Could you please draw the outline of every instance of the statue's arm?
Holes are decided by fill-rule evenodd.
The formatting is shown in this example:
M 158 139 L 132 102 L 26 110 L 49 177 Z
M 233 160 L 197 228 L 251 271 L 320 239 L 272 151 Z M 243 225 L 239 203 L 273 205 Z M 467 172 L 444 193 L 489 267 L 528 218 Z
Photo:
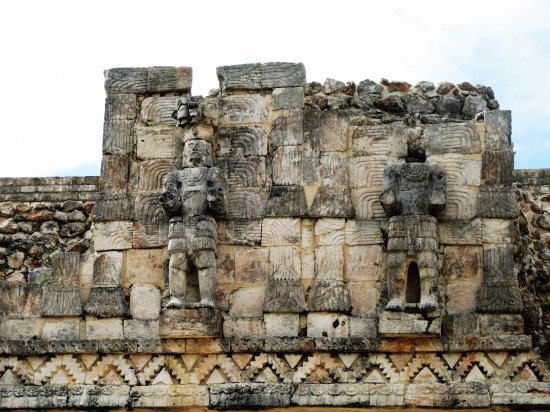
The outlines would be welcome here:
M 437 166 L 433 166 L 431 175 L 432 179 L 432 189 L 430 193 L 430 210 L 436 213 L 444 210 L 447 202 L 446 179 L 446 175 L 444 170 Z
M 178 171 L 172 171 L 165 179 L 163 185 L 163 190 L 162 195 L 158 198 L 161 204 L 168 217 L 180 216 L 182 212 L 182 204 L 181 195 L 182 183 Z
M 216 167 L 212 167 L 209 171 L 208 180 L 207 199 L 210 210 L 216 215 L 223 216 L 227 213 L 227 186 L 225 178 L 221 170 Z
M 385 169 L 383 179 L 383 190 L 379 197 L 383 208 L 385 212 L 388 216 L 391 216 L 399 214 L 400 210 L 399 202 L 397 196 L 398 185 L 397 172 L 394 168 L 390 166 Z

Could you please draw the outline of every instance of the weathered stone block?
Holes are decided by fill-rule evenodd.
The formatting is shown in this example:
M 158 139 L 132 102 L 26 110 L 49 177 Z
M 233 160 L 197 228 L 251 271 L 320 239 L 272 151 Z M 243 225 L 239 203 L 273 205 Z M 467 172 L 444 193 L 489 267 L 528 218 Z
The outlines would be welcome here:
M 348 137 L 347 128 L 348 120 L 344 115 L 330 111 L 326 111 L 321 114 L 320 134 L 318 143 L 320 151 L 329 152 L 343 152 L 348 150 Z
M 381 245 L 371 245 L 369 246 L 351 246 L 347 249 L 348 253 L 346 263 L 346 276 L 347 280 L 356 281 L 379 281 L 384 278 L 386 266 L 386 258 Z
M 276 117 L 272 120 L 271 137 L 271 142 L 273 146 L 295 146 L 303 143 L 303 109 L 292 109 L 288 110 L 278 111 Z
M 134 202 L 132 198 L 125 193 L 106 193 L 101 195 L 94 205 L 92 217 L 93 221 L 98 222 L 116 221 L 125 220 L 132 220 L 134 215 Z
M 440 124 L 428 125 L 425 130 L 424 134 L 427 142 L 426 151 L 426 155 L 430 156 L 434 154 L 454 153 L 469 154 L 476 154 L 481 153 L 481 146 L 480 137 L 475 124 L 469 123 L 444 123 Z
M 110 120 L 104 122 L 103 131 L 103 154 L 131 154 L 134 147 L 134 120 Z
M 219 120 L 220 127 L 233 125 L 237 126 L 248 123 L 260 123 L 266 121 L 268 118 L 268 114 L 265 101 L 263 97 L 259 95 L 235 95 L 221 98 L 220 103 L 221 116 Z
M 41 337 L 42 327 L 42 321 L 35 319 L 7 319 L 5 318 L 0 320 L 0 336 L 9 338 L 15 340 L 37 339 Z
M 107 339 L 123 339 L 123 326 L 122 319 L 118 318 L 106 319 L 96 319 L 92 317 L 86 317 L 86 339 L 96 339 L 100 340 Z
M 161 225 L 167 225 L 169 219 L 166 214 L 159 200 L 160 194 L 159 192 L 155 192 L 151 193 L 140 193 L 136 195 L 133 207 L 135 220 L 146 226 L 152 226 L 156 225 L 157 229 Z M 161 238 L 161 234 L 159 234 L 159 241 Z
M 355 156 L 368 156 L 379 155 L 395 157 L 407 157 L 407 130 L 404 126 L 384 125 L 375 125 L 373 126 L 356 126 L 351 128 L 352 138 L 352 151 Z
M 447 302 L 446 307 L 449 314 L 458 314 L 469 313 L 475 311 L 476 307 L 477 294 L 481 285 L 481 277 L 464 281 L 449 283 L 446 288 Z
M 352 201 L 349 188 L 345 187 L 339 187 L 321 186 L 315 195 L 313 202 L 309 211 L 309 216 L 316 217 L 353 217 L 355 214 L 355 210 Z
M 346 239 L 345 243 L 349 245 L 370 245 L 383 243 L 383 238 L 381 230 L 380 221 L 366 220 L 358 220 L 352 219 L 346 221 L 345 234 Z
M 377 319 L 374 317 L 365 317 L 351 316 L 349 320 L 350 322 L 350 338 L 376 338 L 377 334 Z
M 315 228 L 315 234 L 318 238 L 318 244 L 323 246 L 338 245 L 344 244 L 345 237 L 344 232 L 345 223 L 345 219 L 329 218 L 322 218 L 316 221 Z
M 323 154 L 320 159 L 319 173 L 321 178 L 321 185 L 326 186 L 348 186 L 349 182 L 349 175 L 348 158 L 336 152 L 329 152 Z
M 480 314 L 478 317 L 480 332 L 482 336 L 492 336 L 515 335 L 521 335 L 524 331 L 524 322 L 521 315 L 505 314 Z
M 298 336 L 299 328 L 299 315 L 294 313 L 265 313 L 264 318 L 266 336 L 279 337 L 287 337 Z
M 189 384 L 183 385 L 173 385 L 159 384 L 148 386 L 135 386 L 131 388 L 129 399 L 131 399 L 130 407 L 139 408 L 155 408 L 161 406 L 181 408 L 182 407 L 204 407 L 208 405 L 208 387 L 203 385 Z
M 124 192 L 127 190 L 129 169 L 129 160 L 127 155 L 123 154 L 119 155 L 104 155 L 103 158 L 101 172 L 101 183 L 102 187 L 105 192 Z
M 390 383 L 388 384 L 381 384 L 373 385 L 370 391 L 370 402 L 371 406 L 379 406 L 383 407 L 394 406 L 403 406 L 404 404 L 405 391 L 406 385 L 402 384 L 394 383 Z
M 161 159 L 160 158 L 173 159 L 176 155 L 174 147 L 175 147 L 174 129 L 160 126 L 155 127 L 142 127 L 137 129 L 137 158 L 140 159 Z
M 369 389 L 374 385 L 360 384 L 325 384 L 315 383 L 302 384 L 298 385 L 291 401 L 301 406 L 322 406 L 331 407 L 344 406 L 365 407 L 370 405 L 370 398 Z
M 267 282 L 268 273 L 269 269 L 268 264 L 268 249 L 264 248 L 240 248 L 236 251 L 235 258 L 235 279 L 238 284 L 249 283 L 262 283 Z
M 172 117 L 172 113 L 176 110 L 177 101 L 178 97 L 174 96 L 164 96 L 160 97 L 156 96 L 154 97 L 149 97 L 144 99 L 141 106 L 141 112 L 140 114 L 141 122 L 147 126 L 160 125 L 167 125 L 171 126 L 175 125 L 175 121 Z
M 343 248 L 341 245 L 335 245 L 333 246 L 320 246 L 315 249 L 316 265 L 316 275 L 317 279 L 326 280 L 343 280 L 344 261 Z
M 296 245 L 300 244 L 301 238 L 301 233 L 300 218 L 265 218 L 262 222 L 262 246 L 277 246 Z
M 271 63 L 264 63 L 261 67 L 261 82 L 262 88 L 270 88 L 291 87 L 304 86 L 306 79 L 305 68 L 302 63 L 290 63 L 275 62 Z
M 104 318 L 117 317 L 124 317 L 128 315 L 128 304 L 123 290 L 121 286 L 103 286 L 102 285 L 92 287 L 85 308 L 86 313 L 95 316 Z
M 264 187 L 266 184 L 266 162 L 264 157 L 250 156 L 248 157 L 231 157 L 227 159 L 228 161 L 222 166 L 220 163 L 221 168 L 227 171 L 227 181 L 230 191 L 236 191 L 241 188 L 250 187 Z
M 475 282 L 481 278 L 481 270 L 483 249 L 480 247 L 470 247 L 464 246 L 460 247 L 452 246 L 447 246 L 444 248 L 442 276 L 448 281 L 452 282 L 466 280 L 471 282 Z
M 132 249 L 127 252 L 125 275 L 123 279 L 123 284 L 127 287 L 137 284 L 143 285 L 147 284 L 157 286 L 162 288 L 164 284 L 164 272 L 168 259 L 167 251 L 163 249 L 150 249 L 140 250 Z
M 276 185 L 297 185 L 301 183 L 302 175 L 302 154 L 300 149 L 296 146 L 282 146 L 275 149 L 273 156 L 273 183 Z
M 303 108 L 304 104 L 304 87 L 291 87 L 289 88 L 277 88 L 273 90 L 272 95 L 272 108 L 275 110 L 282 109 Z
M 43 284 L 25 284 L 3 283 L 0 286 L 0 296 L 3 296 L 0 300 L 0 317 L 20 317 L 27 318 L 40 316 L 40 312 L 42 308 L 42 304 Z M 44 281 L 51 280 L 51 273 L 44 280 Z
M 289 246 L 284 247 L 270 247 L 270 274 L 264 304 L 264 312 L 286 312 L 299 313 L 304 311 L 306 306 L 303 288 L 300 274 L 301 268 L 300 255 L 299 250 Z
M 262 224 L 262 220 L 237 219 L 235 220 L 227 220 L 218 222 L 217 230 L 219 242 L 221 244 L 238 244 L 250 246 L 255 246 L 260 245 L 261 241 Z
M 483 225 L 481 219 L 476 219 L 474 220 L 461 220 L 442 222 L 438 224 L 439 238 L 440 244 L 471 245 L 477 244 L 481 245 L 483 240 L 482 239 Z
M 546 382 L 505 382 L 507 383 L 494 384 L 490 384 L 489 388 L 491 395 L 491 402 L 495 405 L 533 405 L 545 406 L 550 405 L 550 385 Z
M 420 383 L 416 384 L 412 384 L 408 385 L 405 396 L 405 405 L 417 407 L 447 407 L 451 406 L 448 390 L 449 392 L 448 385 L 441 383 Z
M 481 96 L 473 96 L 471 95 L 466 97 L 462 110 L 462 113 L 468 118 L 474 118 L 478 114 L 483 112 L 487 110 L 487 103 L 485 99 Z
M 345 315 L 330 313 L 321 313 L 309 312 L 307 315 L 307 337 L 320 337 L 341 338 L 345 338 L 349 336 L 349 317 Z
M 425 317 L 418 313 L 395 312 L 385 311 L 381 314 L 379 321 L 379 333 L 383 336 L 399 336 L 408 335 L 412 336 L 421 335 L 440 335 L 440 317 Z
M 211 386 L 209 390 L 209 406 L 215 408 L 255 408 L 278 407 L 287 407 L 291 404 L 291 399 L 294 389 L 293 384 L 273 384 L 251 383 L 227 383 L 225 384 L 216 384 Z
M 511 219 L 517 217 L 520 212 L 519 207 L 516 200 L 515 195 L 511 189 L 498 186 L 482 186 L 480 189 L 479 201 L 477 205 L 477 215 L 482 217 Z
M 350 296 L 351 310 L 352 315 L 359 316 L 369 316 L 376 315 L 377 306 L 379 299 L 379 293 L 376 284 L 372 282 L 359 281 L 355 282 L 349 282 L 348 287 Z
M 483 152 L 482 159 L 482 182 L 486 185 L 504 185 L 508 187 L 512 185 L 514 165 L 514 153 L 512 149 L 502 150 L 490 150 L 488 149 Z
M 159 289 L 155 286 L 151 285 L 142 285 L 136 284 L 132 286 L 130 293 L 130 314 L 133 319 L 142 320 L 158 319 L 160 311 L 161 301 L 161 297 Z
M 242 318 L 228 317 L 224 319 L 223 326 L 223 336 L 227 338 L 230 337 L 236 337 L 241 338 L 245 337 L 250 338 L 260 338 L 265 336 L 265 328 L 261 318 Z
M 511 148 L 511 111 L 507 110 L 496 110 L 487 112 L 484 119 L 485 125 L 485 133 L 484 140 L 486 149 L 493 150 L 503 150 Z
M 231 219 L 258 219 L 263 218 L 266 214 L 267 194 L 265 189 L 249 187 L 247 188 L 236 188 L 235 191 L 230 191 L 228 195 L 228 217 Z
M 472 219 L 476 214 L 476 209 L 478 205 L 479 187 L 475 186 L 457 186 L 447 185 L 447 204 L 445 209 L 444 216 L 446 219 L 461 220 Z
M 249 90 L 260 89 L 262 88 L 261 79 L 262 68 L 260 63 L 253 64 L 247 64 L 217 67 L 216 72 L 220 84 L 220 88 L 222 91 L 229 90 Z
M 231 295 L 230 300 L 230 315 L 234 317 L 261 317 L 263 314 L 263 304 L 266 291 L 265 287 L 257 287 L 253 288 L 243 288 L 235 290 Z
M 221 335 L 221 315 L 216 309 L 210 308 L 198 308 L 196 309 L 188 309 L 166 310 L 162 310 L 159 320 L 159 335 L 163 338 L 216 337 Z
M 370 219 L 385 218 L 386 216 L 381 203 L 379 199 L 380 191 L 379 189 L 373 189 L 369 188 L 367 189 L 353 189 L 351 193 L 351 199 L 357 219 Z
M 217 157 L 232 156 L 265 156 L 267 153 L 267 147 L 268 135 L 266 131 L 262 126 L 256 125 L 244 126 L 222 127 L 218 129 L 217 137 L 218 141 L 217 148 Z
M 273 185 L 271 188 L 267 202 L 267 216 L 277 216 L 281 217 L 288 216 L 304 216 L 307 212 L 307 206 L 304 188 L 299 185 Z
M 105 114 L 104 121 L 113 120 L 135 120 L 137 116 L 137 99 L 135 94 L 112 94 L 107 96 L 105 102 Z
M 147 68 L 147 93 L 180 92 L 190 92 L 192 84 L 192 67 L 172 67 L 168 66 L 164 67 L 160 66 L 161 67 L 151 67 Z
M 123 322 L 124 332 L 124 339 L 159 339 L 159 322 L 157 319 L 153 320 L 142 320 L 128 319 Z
M 446 181 L 447 185 L 456 186 L 464 185 L 469 186 L 479 186 L 481 183 L 481 161 L 470 159 L 461 154 L 455 153 L 446 153 L 429 156 L 426 161 L 427 164 L 440 166 L 446 173 Z
M 481 219 L 482 223 L 482 240 L 484 243 L 501 244 L 512 244 L 513 221 L 509 220 L 495 219 Z
M 373 155 L 371 156 L 363 156 L 350 158 L 349 163 L 349 167 L 350 183 L 352 188 L 382 188 L 383 180 L 383 174 L 384 170 L 387 165 L 400 162 L 397 158 L 379 155 Z
M 75 340 L 79 339 L 80 329 L 80 319 L 61 319 L 53 321 L 45 321 L 42 332 L 42 339 L 51 340 Z
M 110 69 L 104 70 L 104 87 L 107 94 L 125 94 L 130 93 L 141 94 L 145 93 L 146 89 L 147 69 L 143 68 L 112 68 Z
M 94 235 L 94 245 L 96 251 L 119 250 L 129 249 L 132 248 L 132 229 L 133 227 L 132 222 L 118 221 L 113 221 L 115 222 L 94 223 L 93 227 Z

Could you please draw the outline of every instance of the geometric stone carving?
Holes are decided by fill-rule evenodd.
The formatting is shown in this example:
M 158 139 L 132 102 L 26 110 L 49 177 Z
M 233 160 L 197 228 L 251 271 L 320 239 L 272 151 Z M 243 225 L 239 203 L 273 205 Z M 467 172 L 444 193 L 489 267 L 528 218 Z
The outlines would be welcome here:
M 349 188 L 344 186 L 321 186 L 317 191 L 308 214 L 313 217 L 353 217 L 355 213 Z
M 345 243 L 349 245 L 370 245 L 383 243 L 384 239 L 383 239 L 379 221 L 361 220 L 347 220 L 345 228 Z
M 230 156 L 265 156 L 267 153 L 267 133 L 261 126 L 245 126 L 223 127 L 218 129 L 217 136 L 217 157 Z
M 125 296 L 121 286 L 122 276 L 123 257 L 122 252 L 104 252 L 98 254 L 94 262 L 94 282 L 85 307 L 85 311 L 89 314 L 98 317 L 120 317 L 128 315 L 128 308 Z
M 162 191 L 162 183 L 164 178 L 176 168 L 172 160 L 164 159 L 162 160 L 155 160 L 143 161 L 139 163 L 139 172 L 138 189 L 147 192 L 158 192 Z
M 272 146 L 298 145 L 303 143 L 303 110 L 301 109 L 283 110 L 272 122 L 271 136 Z
M 465 124 L 441 123 L 443 124 L 431 125 L 427 126 L 424 133 L 427 142 L 426 151 L 426 155 L 450 153 L 473 154 L 481 153 L 481 146 L 480 137 L 475 124 L 471 123 Z
M 477 216 L 492 218 L 502 218 L 509 219 L 517 217 L 521 213 L 513 191 L 505 187 L 497 186 L 482 186 L 480 189 L 480 196 L 477 211 Z
M 158 159 L 162 158 L 171 159 L 174 157 L 174 146 L 175 142 L 174 135 L 174 129 L 166 127 L 157 126 L 153 127 L 142 127 L 137 129 L 137 159 Z
M 129 220 L 133 220 L 133 199 L 128 195 L 124 193 L 114 194 L 109 194 L 105 193 L 100 196 L 95 203 L 92 216 L 93 221 L 98 222 Z
M 178 92 L 190 92 L 192 83 L 192 67 L 155 66 L 147 68 L 147 92 L 150 93 Z
M 145 194 L 137 194 L 135 201 L 135 220 L 144 224 L 155 225 L 167 222 L 166 214 L 159 200 L 160 193 L 149 193 Z
M 354 157 L 350 159 L 350 170 L 351 188 L 365 188 L 382 187 L 382 182 L 384 169 L 389 163 L 393 163 L 396 161 L 391 158 L 386 156 L 366 156 L 362 157 Z
M 302 155 L 301 150 L 299 150 L 297 146 L 282 146 L 275 149 L 273 156 L 273 183 L 277 185 L 295 185 L 301 183 L 302 173 Z
M 447 154 L 433 155 L 428 158 L 426 162 L 428 164 L 440 166 L 446 173 L 448 186 L 459 186 L 463 185 L 470 186 L 480 186 L 480 171 L 481 165 L 479 160 L 475 160 L 469 159 L 465 156 L 457 153 L 445 153 Z
M 479 218 L 474 220 L 459 220 L 443 222 L 438 224 L 439 241 L 441 244 L 450 245 L 467 245 L 482 244 L 482 237 L 483 227 L 482 222 Z
M 402 126 L 386 125 L 377 125 L 373 126 L 357 126 L 353 128 L 352 139 L 352 148 L 354 156 L 380 156 L 403 157 L 407 156 L 407 128 Z
M 303 86 L 306 80 L 305 68 L 302 63 L 294 63 L 274 62 L 272 63 L 264 63 L 261 67 L 261 80 L 262 88 L 294 87 Z
M 482 180 L 485 185 L 503 185 L 510 187 L 512 183 L 512 174 L 514 167 L 514 152 L 511 150 L 484 150 L 482 157 Z
M 174 120 L 172 114 L 177 102 L 178 97 L 148 97 L 142 102 L 141 111 L 141 120 L 146 126 L 159 125 L 174 125 Z
M 134 120 L 112 120 L 110 121 L 105 121 L 103 128 L 103 154 L 129 154 L 132 152 L 134 145 Z
M 132 249 L 132 222 L 120 221 L 114 221 L 112 222 L 108 222 L 102 223 L 98 222 L 93 224 L 94 236 L 94 246 L 96 251 Z
M 513 263 L 513 252 L 510 246 L 498 246 L 484 249 L 484 257 L 483 266 L 484 276 L 483 283 L 478 292 L 477 306 L 478 312 L 493 313 L 519 313 L 522 309 L 522 303 L 518 287 L 517 279 L 514 274 Z
M 216 72 L 220 84 L 220 88 L 222 91 L 235 89 L 248 90 L 261 89 L 261 66 L 260 62 L 255 64 L 246 64 L 217 67 Z
M 382 336 L 398 336 L 409 335 L 413 336 L 424 335 L 439 335 L 441 326 L 440 317 L 425 317 L 418 313 L 392 312 L 387 310 L 383 312 L 379 322 L 379 331 Z
M 103 158 L 101 170 L 101 183 L 103 192 L 124 192 L 127 190 L 129 165 L 129 157 L 125 154 L 117 154 L 115 155 L 104 155 Z
M 379 198 L 380 192 L 379 188 L 372 189 L 369 188 L 365 189 L 352 189 L 352 201 L 356 216 L 357 219 L 369 219 L 386 217 L 385 213 Z
M 300 244 L 301 237 L 300 228 L 300 219 L 296 218 L 267 218 L 262 220 L 262 246 L 275 246 L 298 245 Z
M 289 384 L 243 383 L 226 383 L 213 385 L 209 391 L 210 405 L 215 408 L 237 408 L 280 407 L 286 407 L 290 406 L 292 393 L 294 392 L 293 385 Z
M 105 103 L 105 120 L 135 120 L 137 113 L 137 98 L 135 94 L 112 94 L 106 96 Z
M 456 219 L 463 220 L 470 219 L 476 216 L 476 207 L 478 204 L 479 188 L 476 186 L 459 186 L 447 185 L 447 205 L 444 214 L 444 219 Z
M 267 118 L 267 111 L 265 105 L 265 101 L 263 97 L 259 95 L 247 95 L 245 96 L 235 95 L 221 98 L 220 103 L 221 116 L 219 121 L 221 126 L 229 126 L 231 125 L 240 126 L 244 123 L 259 123 L 265 121 Z
M 228 210 L 227 214 L 229 218 L 236 219 L 258 219 L 265 216 L 266 210 L 267 195 L 264 189 L 260 188 L 248 187 L 250 188 L 239 188 L 229 192 L 227 204 L 228 204 Z
M 66 253 L 58 252 L 51 255 L 52 273 L 50 284 L 46 288 L 43 294 L 41 315 L 46 316 L 58 317 L 61 316 L 80 316 L 82 312 L 82 306 L 80 296 L 79 280 L 80 268 L 80 253 Z
M 307 212 L 307 206 L 305 194 L 303 186 L 299 185 L 277 186 L 273 185 L 271 188 L 267 202 L 267 216 L 304 216 Z
M 147 69 L 141 68 L 112 68 L 104 71 L 104 85 L 105 91 L 109 94 L 117 94 L 132 93 L 141 94 L 146 92 Z
M 162 310 L 160 318 L 160 325 L 159 336 L 166 338 L 195 337 L 212 337 L 219 336 L 221 331 L 221 317 L 220 313 L 212 308 L 203 307 L 205 308 L 166 310 Z

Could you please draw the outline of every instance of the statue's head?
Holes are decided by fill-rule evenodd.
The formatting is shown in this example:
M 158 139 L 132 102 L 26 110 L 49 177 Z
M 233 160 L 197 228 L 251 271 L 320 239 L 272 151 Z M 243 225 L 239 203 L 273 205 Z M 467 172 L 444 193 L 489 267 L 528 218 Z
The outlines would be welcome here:
M 213 165 L 212 160 L 212 148 L 210 143 L 200 138 L 186 140 L 184 145 L 182 166 L 185 168 L 194 167 L 199 167 L 201 166 L 210 167 Z

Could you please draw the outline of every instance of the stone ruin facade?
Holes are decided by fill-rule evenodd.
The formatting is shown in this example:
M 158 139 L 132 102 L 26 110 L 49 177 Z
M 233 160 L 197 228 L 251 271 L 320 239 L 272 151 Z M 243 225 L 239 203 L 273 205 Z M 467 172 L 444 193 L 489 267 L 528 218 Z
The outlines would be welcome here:
M 549 343 L 550 173 L 543 171 L 514 171 L 510 111 L 499 110 L 491 88 L 483 86 L 380 81 L 307 83 L 303 64 L 269 63 L 218 67 L 219 87 L 206 97 L 191 95 L 192 69 L 187 67 L 120 68 L 105 71 L 106 100 L 101 177 L 0 179 L 0 408 L 153 408 L 198 406 L 225 409 L 306 406 L 340 406 L 478 408 L 500 405 L 529 408 L 550 405 Z

